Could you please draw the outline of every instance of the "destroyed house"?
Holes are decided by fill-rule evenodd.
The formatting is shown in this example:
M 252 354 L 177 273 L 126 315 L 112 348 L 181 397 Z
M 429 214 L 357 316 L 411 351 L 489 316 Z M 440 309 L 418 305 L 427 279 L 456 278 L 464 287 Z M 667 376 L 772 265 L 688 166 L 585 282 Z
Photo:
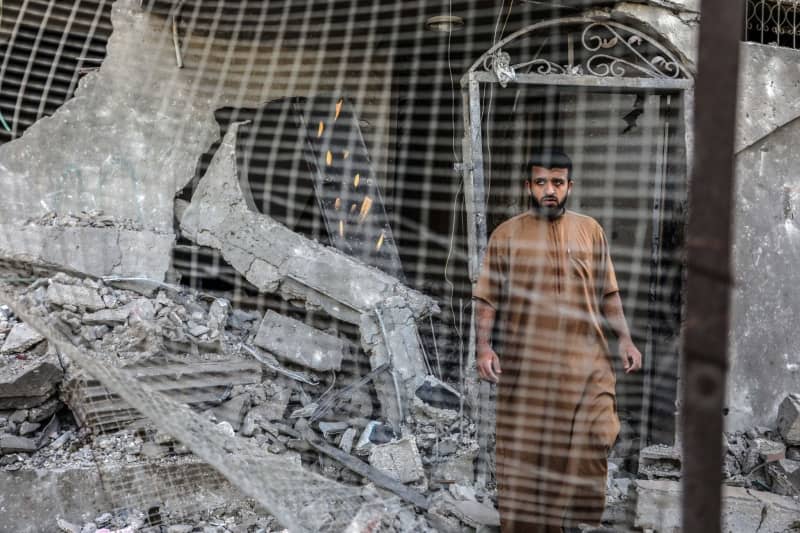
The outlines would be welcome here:
M 631 333 L 645 356 L 642 373 L 618 373 L 616 402 L 622 430 L 610 453 L 604 524 L 616 530 L 670 530 L 679 526 L 681 339 L 686 323 L 687 232 L 700 11 L 698 0 L 462 2 L 120 0 L 0 1 L 0 493 L 0 531 L 273 531 L 485 531 L 499 528 L 494 448 L 496 388 L 478 379 L 475 369 L 475 309 L 471 297 L 492 230 L 529 207 L 519 170 L 536 146 L 560 147 L 572 156 L 576 185 L 568 207 L 597 219 L 606 232 Z M 796 527 L 800 486 L 800 361 L 793 319 L 800 300 L 792 291 L 800 247 L 796 223 L 797 180 L 798 2 L 782 0 L 747 0 L 743 3 L 735 151 L 736 189 L 733 308 L 728 336 L 731 354 L 726 402 L 725 519 L 740 530 Z

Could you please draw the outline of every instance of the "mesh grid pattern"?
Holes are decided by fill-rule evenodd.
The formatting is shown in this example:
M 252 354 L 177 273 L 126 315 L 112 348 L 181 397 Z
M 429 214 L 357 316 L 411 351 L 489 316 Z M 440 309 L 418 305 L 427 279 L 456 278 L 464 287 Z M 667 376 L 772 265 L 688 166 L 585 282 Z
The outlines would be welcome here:
M 515 496 L 533 513 L 553 521 L 590 521 L 596 493 L 618 511 L 604 518 L 617 530 L 633 528 L 632 503 L 609 475 L 541 464 L 528 473 L 523 456 L 496 455 L 496 442 L 509 453 L 543 447 L 559 460 L 603 456 L 634 477 L 641 448 L 674 444 L 687 187 L 686 108 L 690 77 L 669 48 L 626 26 L 604 26 L 582 16 L 605 2 L 449 2 L 309 1 L 305 2 L 83 1 L 67 4 L 41 0 L 2 1 L 0 92 L 0 170 L 7 174 L 3 248 L 28 230 L 42 246 L 23 245 L 5 279 L 26 278 L 5 296 L 18 318 L 46 335 L 50 354 L 69 360 L 61 393 L 91 449 L 113 512 L 135 508 L 151 527 L 190 519 L 249 499 L 271 526 L 310 531 L 410 531 L 474 520 L 441 499 L 460 485 L 472 487 L 485 508 L 497 505 L 497 469 L 519 469 Z M 573 382 L 519 381 L 532 412 L 502 411 L 502 389 L 478 381 L 475 366 L 477 304 L 472 298 L 486 239 L 507 220 L 530 211 L 523 165 L 539 149 L 561 148 L 573 158 L 574 187 L 567 208 L 596 219 L 605 234 L 631 336 L 645 358 L 641 373 L 622 372 L 613 327 L 600 325 L 610 341 L 608 367 L 617 377 L 612 403 L 622 425 L 603 450 L 579 430 L 573 404 L 548 408 L 536 423 L 537 401 L 554 402 Z M 336 250 L 330 264 L 311 269 L 318 257 L 295 258 L 278 231 L 263 233 L 257 224 L 243 228 L 251 248 L 225 249 L 226 231 L 238 219 L 237 202 L 298 236 L 292 243 L 316 242 Z M 311 341 L 291 353 L 269 353 L 258 341 L 266 311 L 315 328 Z M 405 483 L 404 489 L 367 479 L 315 445 L 301 421 L 331 397 L 337 402 L 310 435 Z M 412 458 L 395 456 L 395 470 L 375 458 L 377 423 L 389 442 L 414 441 Z M 223 186 L 211 172 L 235 123 L 233 174 Z M 385 286 L 384 294 L 347 286 L 344 255 L 363 265 L 363 287 Z M 558 354 L 571 333 L 559 323 L 535 338 Z M 384 324 L 377 307 L 399 293 L 412 302 L 388 308 L 409 314 Z M 502 40 L 516 77 L 503 84 L 502 54 L 481 55 Z M 500 313 L 494 328 L 498 350 L 516 336 Z M 197 214 L 200 194 L 216 195 L 220 205 Z M 569 302 L 544 308 L 591 320 Z M 346 389 L 387 361 L 391 369 L 352 389 Z M 419 495 L 442 521 L 436 522 L 410 502 Z M 484 201 L 472 204 L 473 178 L 485 189 Z M 344 358 L 334 371 L 323 366 L 339 348 Z M 455 16 L 453 26 L 438 32 L 435 18 Z M 313 346 L 338 340 L 313 362 Z M 563 499 L 574 499 L 573 516 L 563 510 Z M 412 292 L 432 303 L 416 309 Z M 44 184 L 28 193 L 28 182 L 39 177 Z M 94 250 L 113 231 L 109 249 Z M 528 267 L 543 273 L 547 268 L 534 259 Z M 25 260 L 41 267 L 30 278 Z M 477 209 L 485 234 L 472 224 Z M 274 261 L 257 253 L 276 249 Z

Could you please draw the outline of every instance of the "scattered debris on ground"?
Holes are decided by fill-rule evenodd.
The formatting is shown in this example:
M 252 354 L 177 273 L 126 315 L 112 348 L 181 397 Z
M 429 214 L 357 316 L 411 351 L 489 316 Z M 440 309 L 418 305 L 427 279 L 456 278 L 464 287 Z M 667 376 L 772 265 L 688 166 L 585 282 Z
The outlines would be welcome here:
M 495 494 L 475 485 L 474 464 L 477 454 L 476 427 L 459 408 L 462 399 L 454 388 L 430 375 L 420 383 L 411 401 L 404 403 L 404 419 L 399 428 L 373 408 L 379 401 L 374 378 L 388 370 L 386 364 L 360 377 L 337 370 L 358 355 L 358 341 L 337 336 L 279 315 L 232 309 L 228 302 L 178 286 L 143 284 L 96 279 L 58 273 L 35 281 L 18 292 L 33 310 L 76 346 L 98 355 L 105 364 L 126 370 L 132 378 L 171 398 L 179 400 L 232 436 L 252 441 L 266 453 L 283 456 L 336 482 L 355 486 L 372 485 L 405 502 L 413 512 L 398 512 L 392 525 L 395 531 L 437 531 L 436 521 L 463 528 L 496 527 Z M 0 468 L 8 474 L 28 471 L 93 469 L 113 491 L 113 479 L 155 471 L 166 477 L 172 469 L 202 466 L 186 446 L 153 427 L 140 413 L 51 347 L 41 334 L 19 320 L 8 307 L 0 307 Z M 161 505 L 158 520 L 147 519 L 148 508 L 120 504 L 112 497 L 95 519 L 82 521 L 73 516 L 50 517 L 62 531 L 164 531 L 241 531 L 280 531 L 277 521 L 255 508 L 245 510 L 247 499 L 212 498 L 203 503 L 207 516 L 188 513 L 174 502 Z M 227 483 L 211 471 L 202 480 L 170 478 L 169 485 L 177 491 L 183 483 L 196 483 L 211 495 Z M 132 482 L 132 492 L 143 489 Z M 283 337 L 297 331 L 298 337 Z

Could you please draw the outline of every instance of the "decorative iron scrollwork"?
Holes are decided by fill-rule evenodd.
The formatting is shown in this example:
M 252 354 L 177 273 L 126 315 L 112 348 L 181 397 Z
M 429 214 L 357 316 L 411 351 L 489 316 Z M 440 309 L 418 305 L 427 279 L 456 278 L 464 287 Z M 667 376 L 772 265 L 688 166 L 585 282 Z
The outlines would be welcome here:
M 573 64 L 564 64 L 545 57 L 539 57 L 512 65 L 509 54 L 498 47 L 486 56 L 483 62 L 483 67 L 486 71 L 494 72 L 502 86 L 515 78 L 515 73 L 523 70 L 542 75 L 590 75 L 600 77 L 629 77 L 671 79 L 686 78 L 687 74 L 678 61 L 669 51 L 646 35 L 624 25 L 611 21 L 597 21 L 587 20 L 585 24 L 579 27 L 581 37 L 577 45 L 579 49 L 573 54 L 580 59 Z
M 484 69 L 494 72 L 501 86 L 506 87 L 509 81 L 512 81 L 516 79 L 516 74 L 515 70 L 511 65 L 511 55 L 504 51 L 499 49 L 494 54 L 487 56 L 484 62 Z

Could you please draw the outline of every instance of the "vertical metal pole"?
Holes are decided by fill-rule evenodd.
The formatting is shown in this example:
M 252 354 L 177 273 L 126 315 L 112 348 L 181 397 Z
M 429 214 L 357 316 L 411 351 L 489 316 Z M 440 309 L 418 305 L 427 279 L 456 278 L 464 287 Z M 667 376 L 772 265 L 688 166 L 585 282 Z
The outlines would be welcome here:
M 742 19 L 742 0 L 703 0 L 701 7 L 698 72 L 695 90 L 695 142 L 693 174 L 690 186 L 687 267 L 687 310 L 684 339 L 682 422 L 684 467 L 682 493 L 683 531 L 720 532 L 721 528 L 723 410 L 727 369 L 727 346 L 729 326 L 729 304 L 731 281 L 731 233 L 734 192 L 734 149 L 740 30 Z

